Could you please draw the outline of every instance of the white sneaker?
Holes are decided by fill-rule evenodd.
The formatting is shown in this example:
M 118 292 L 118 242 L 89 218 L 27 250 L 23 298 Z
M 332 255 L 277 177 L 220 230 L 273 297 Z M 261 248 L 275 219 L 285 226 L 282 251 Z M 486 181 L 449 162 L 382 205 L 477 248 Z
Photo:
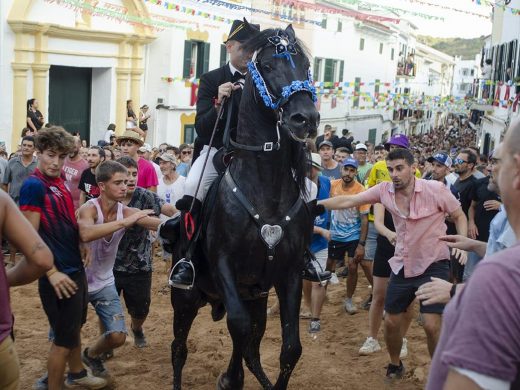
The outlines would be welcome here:
M 73 379 L 68 374 L 65 383 L 65 388 L 70 388 L 68 389 L 77 388 L 100 389 L 106 387 L 107 383 L 106 379 L 94 376 L 87 370 L 86 375 L 80 378 Z
M 381 347 L 378 341 L 372 337 L 368 337 L 359 351 L 359 355 L 365 356 L 376 352 L 381 351 Z
M 352 315 L 353 314 L 357 313 L 357 308 L 353 303 L 351 299 L 346 299 L 344 303 L 344 308 L 346 312 Z
M 339 280 L 336 273 L 332 273 L 331 276 L 330 281 L 329 279 L 330 284 L 334 285 L 339 284 Z
M 407 343 L 407 339 L 405 338 L 403 338 L 401 351 L 400 352 L 400 359 L 402 359 L 406 358 L 408 354 Z

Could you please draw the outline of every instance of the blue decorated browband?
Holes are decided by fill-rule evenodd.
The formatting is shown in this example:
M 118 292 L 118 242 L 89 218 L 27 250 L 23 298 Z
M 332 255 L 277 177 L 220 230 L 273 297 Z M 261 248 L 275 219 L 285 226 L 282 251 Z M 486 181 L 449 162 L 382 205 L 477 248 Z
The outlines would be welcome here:
M 258 54 L 262 49 L 255 51 L 251 60 L 248 64 L 248 70 L 254 82 L 255 86 L 263 100 L 264 104 L 269 108 L 276 110 L 286 102 L 291 95 L 299 91 L 306 91 L 310 93 L 314 102 L 317 101 L 316 91 L 313 82 L 311 74 L 309 69 L 307 80 L 294 80 L 290 85 L 283 87 L 279 98 L 269 92 L 264 79 L 258 69 L 256 58 Z M 273 56 L 275 58 L 284 58 L 291 63 L 291 67 L 295 68 L 292 56 L 297 54 L 295 42 L 291 42 L 287 36 L 279 30 L 276 35 L 268 38 L 269 44 L 275 46 L 276 52 Z

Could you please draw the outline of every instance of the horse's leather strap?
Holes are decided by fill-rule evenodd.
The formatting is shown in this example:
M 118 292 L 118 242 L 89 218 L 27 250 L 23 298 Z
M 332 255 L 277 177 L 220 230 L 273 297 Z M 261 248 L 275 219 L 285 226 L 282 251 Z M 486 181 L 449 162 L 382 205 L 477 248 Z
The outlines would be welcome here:
M 250 215 L 259 228 L 260 229 L 266 224 L 251 202 L 247 198 L 233 179 L 231 174 L 228 169 L 225 174 L 225 180 L 235 196 Z M 282 230 L 288 225 L 300 208 L 302 203 L 301 197 L 298 196 L 296 201 L 281 222 L 276 225 L 280 226 Z M 268 254 L 269 259 L 273 259 L 274 255 L 275 246 L 271 247 L 266 243 Z

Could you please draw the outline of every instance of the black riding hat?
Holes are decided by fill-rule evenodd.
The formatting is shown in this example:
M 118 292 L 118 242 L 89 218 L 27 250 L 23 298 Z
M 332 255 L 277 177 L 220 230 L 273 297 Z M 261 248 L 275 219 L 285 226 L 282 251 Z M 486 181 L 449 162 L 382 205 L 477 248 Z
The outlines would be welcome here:
M 260 30 L 260 24 L 249 24 L 245 18 L 242 20 L 234 20 L 231 27 L 230 32 L 227 39 L 224 43 L 226 43 L 231 40 L 234 40 L 242 43 L 246 41 L 256 35 Z

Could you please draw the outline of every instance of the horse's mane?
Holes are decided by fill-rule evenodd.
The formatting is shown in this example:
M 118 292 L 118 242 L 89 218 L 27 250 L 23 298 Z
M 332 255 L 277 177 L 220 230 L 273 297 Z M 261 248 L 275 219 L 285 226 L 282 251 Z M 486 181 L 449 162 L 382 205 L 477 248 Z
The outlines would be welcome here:
M 263 30 L 242 44 L 245 51 L 253 52 L 265 46 L 268 42 L 268 38 L 273 36 L 280 32 L 284 32 L 284 29 L 276 29 L 272 28 Z M 304 43 L 295 36 L 295 45 L 299 53 L 307 58 L 311 57 L 310 56 L 309 52 Z

